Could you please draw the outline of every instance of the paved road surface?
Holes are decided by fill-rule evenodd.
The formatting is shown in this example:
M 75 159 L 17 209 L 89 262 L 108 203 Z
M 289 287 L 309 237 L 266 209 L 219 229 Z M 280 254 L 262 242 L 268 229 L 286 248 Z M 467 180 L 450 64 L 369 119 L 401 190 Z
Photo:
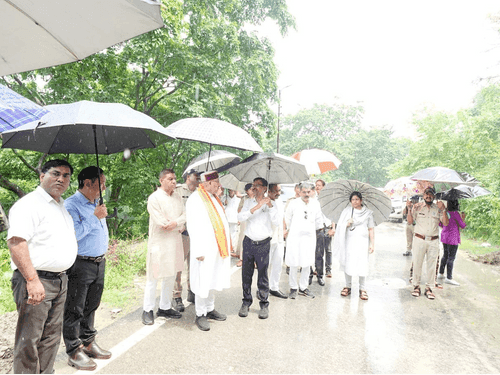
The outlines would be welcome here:
M 334 263 L 334 277 L 326 280 L 326 286 L 320 287 L 314 279 L 311 289 L 317 296 L 311 300 L 301 296 L 294 300 L 283 300 L 270 296 L 270 317 L 266 320 L 258 320 L 258 303 L 254 302 L 247 318 L 240 318 L 237 314 L 241 304 L 241 270 L 235 268 L 231 281 L 232 288 L 216 294 L 216 309 L 228 315 L 227 322 L 212 322 L 210 332 L 201 332 L 194 324 L 194 306 L 188 306 L 181 320 L 157 319 L 155 326 L 144 326 L 141 322 L 141 308 L 103 329 L 99 335 L 99 343 L 106 348 L 113 348 L 114 357 L 108 361 L 99 361 L 98 373 L 393 373 L 500 373 L 500 322 L 498 318 L 500 302 L 500 275 L 497 268 L 472 262 L 461 251 L 456 262 L 455 279 L 463 285 L 456 287 L 445 285 L 445 289 L 435 291 L 437 299 L 431 302 L 424 297 L 413 298 L 407 280 L 411 259 L 402 256 L 405 246 L 404 225 L 387 222 L 376 228 L 376 249 L 370 260 L 370 274 L 367 285 L 369 301 L 361 301 L 355 291 L 349 298 L 342 298 L 339 293 L 344 285 L 344 277 Z M 60 352 L 56 366 L 56 373 L 75 373 L 74 369 L 66 366 L 67 356 Z M 283 291 L 289 291 L 287 275 L 283 272 L 280 286 Z

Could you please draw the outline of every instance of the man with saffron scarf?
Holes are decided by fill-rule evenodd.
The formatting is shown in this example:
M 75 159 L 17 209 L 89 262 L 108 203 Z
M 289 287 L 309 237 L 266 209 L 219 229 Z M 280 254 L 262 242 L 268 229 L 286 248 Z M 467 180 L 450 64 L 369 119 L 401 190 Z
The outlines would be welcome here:
M 198 188 L 187 200 L 186 209 L 187 229 L 190 235 L 191 242 L 190 247 L 190 270 L 191 290 L 195 293 L 196 325 L 202 331 L 210 330 L 208 319 L 220 321 L 226 320 L 226 315 L 215 311 L 215 301 L 214 290 L 220 291 L 230 287 L 230 257 L 231 243 L 229 226 L 222 203 L 216 194 L 220 185 L 218 173 L 214 170 L 201 174 L 201 183 Z

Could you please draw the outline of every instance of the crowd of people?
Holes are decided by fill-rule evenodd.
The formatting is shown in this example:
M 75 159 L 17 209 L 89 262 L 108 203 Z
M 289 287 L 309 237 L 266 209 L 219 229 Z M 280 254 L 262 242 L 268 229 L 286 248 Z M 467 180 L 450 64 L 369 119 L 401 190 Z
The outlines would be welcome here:
M 193 169 L 188 172 L 183 184 L 178 185 L 174 169 L 163 169 L 159 175 L 159 188 L 148 197 L 149 228 L 142 324 L 153 325 L 156 317 L 180 319 L 185 308 L 182 298 L 182 274 L 186 273 L 187 301 L 194 304 L 196 313 L 195 324 L 202 331 L 210 331 L 210 320 L 225 321 L 226 315 L 216 310 L 214 293 L 230 287 L 231 256 L 238 258 L 237 266 L 241 267 L 242 304 L 238 314 L 242 319 L 248 316 L 253 302 L 252 279 L 257 270 L 258 319 L 269 318 L 269 295 L 279 298 L 315 298 L 309 287 L 316 275 L 319 286 L 325 286 L 325 277 L 332 277 L 332 257 L 336 258 L 345 276 L 345 287 L 339 292 L 342 297 L 350 296 L 354 277 L 359 279 L 359 299 L 367 300 L 366 280 L 369 256 L 375 249 L 373 212 L 363 204 L 363 195 L 355 190 L 349 197 L 350 205 L 344 209 L 337 223 L 331 222 L 323 213 L 317 197 L 325 185 L 323 180 L 295 185 L 295 196 L 283 203 L 280 198 L 282 187 L 259 176 L 245 186 L 245 193 L 229 190 L 227 197 L 222 195 L 218 172 L 210 171 L 200 174 Z M 68 364 L 80 370 L 95 370 L 97 366 L 94 359 L 109 359 L 113 354 L 96 343 L 95 312 L 99 306 L 104 286 L 106 255 L 109 239 L 106 221 L 107 209 L 100 196 L 106 187 L 106 176 L 99 167 L 86 167 L 78 173 L 78 191 L 65 200 L 61 198 L 69 186 L 73 168 L 67 161 L 55 159 L 45 163 L 41 170 L 39 188 L 17 201 L 10 211 L 7 239 L 12 258 L 12 288 L 18 314 L 14 353 L 14 373 L 52 373 L 62 333 L 68 356 Z M 459 227 L 465 228 L 464 217 L 458 213 L 458 202 L 448 202 L 448 211 L 442 202 L 434 203 L 435 191 L 431 188 L 424 191 L 424 203 L 407 202 L 408 225 L 413 233 L 408 250 L 413 257 L 412 296 L 419 297 L 424 257 L 426 261 L 425 295 L 431 300 L 435 297 L 431 288 L 438 278 L 444 278 L 445 268 L 447 282 L 457 285 L 452 276 L 453 264 L 460 239 Z M 437 276 L 435 271 L 439 253 L 437 237 L 440 224 L 443 228 L 442 240 L 446 249 Z M 284 262 L 287 267 L 289 292 L 279 290 Z M 160 283 L 160 299 L 155 313 L 157 284 Z

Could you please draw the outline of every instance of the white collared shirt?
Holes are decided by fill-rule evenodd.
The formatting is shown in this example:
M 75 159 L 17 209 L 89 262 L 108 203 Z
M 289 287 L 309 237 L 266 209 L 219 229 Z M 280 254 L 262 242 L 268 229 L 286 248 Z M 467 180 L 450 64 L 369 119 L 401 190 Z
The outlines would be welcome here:
M 19 237 L 27 241 L 31 262 L 36 270 L 55 272 L 63 272 L 72 266 L 76 258 L 78 247 L 72 218 L 64 206 L 64 201 L 61 197 L 57 203 L 42 187 L 38 186 L 36 190 L 28 194 L 15 203 L 9 213 L 10 226 L 7 238 Z M 12 270 L 18 269 L 16 265 L 11 261 Z
M 252 214 L 250 210 L 258 204 L 255 198 L 245 200 L 242 210 L 238 215 L 238 222 L 247 222 L 245 231 L 245 235 L 254 241 L 260 241 L 273 236 L 273 231 L 272 225 L 279 226 L 279 214 L 275 203 L 271 201 L 274 206 L 270 208 L 265 204 L 262 206 Z

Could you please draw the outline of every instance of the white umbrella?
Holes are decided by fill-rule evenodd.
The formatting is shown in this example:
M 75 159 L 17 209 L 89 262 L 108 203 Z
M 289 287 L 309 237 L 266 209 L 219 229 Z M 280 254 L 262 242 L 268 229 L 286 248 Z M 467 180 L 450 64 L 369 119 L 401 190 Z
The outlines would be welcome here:
M 262 152 L 262 149 L 248 132 L 241 128 L 222 120 L 207 118 L 187 118 L 175 122 L 166 128 L 178 139 L 183 139 L 207 143 L 211 145 L 219 145 L 244 150 L 258 152 Z
M 362 203 L 369 209 L 373 211 L 373 218 L 376 225 L 388 220 L 390 214 L 392 209 L 391 199 L 381 191 L 369 184 L 353 180 L 338 180 L 329 183 L 323 188 L 318 198 L 320 204 L 323 212 L 333 222 L 337 223 L 343 210 L 347 207 L 351 205 L 349 198 L 352 192 L 357 191 L 361 193 L 362 197 Z
M 436 192 L 442 192 L 456 186 L 461 185 L 474 186 L 478 184 L 478 181 L 474 179 L 468 174 L 464 175 L 448 168 L 442 167 L 430 167 L 419 171 L 410 177 L 411 180 L 429 182 L 434 188 Z
M 251 156 L 232 168 L 227 170 L 236 177 L 239 181 L 246 182 L 251 182 L 258 177 L 265 178 L 270 183 L 297 183 L 308 179 L 308 175 L 305 166 L 301 163 L 294 159 L 277 153 L 258 153 Z
M 116 44 L 163 26 L 160 10 L 161 0 L 55 0 L 0 0 L 0 23 L 2 32 L 0 34 L 0 76 L 78 61 L 90 55 Z
M 205 172 L 211 170 L 216 170 L 220 172 L 224 171 L 233 166 L 237 164 L 241 159 L 240 157 L 230 152 L 222 150 L 213 150 L 204 153 L 201 155 L 193 159 L 183 173 L 183 177 L 185 177 L 188 171 L 192 169 L 200 173 Z
M 227 174 L 219 178 L 219 181 L 222 187 L 226 189 L 229 189 L 241 192 L 244 192 L 244 188 L 246 184 L 247 183 L 239 181 L 235 176 L 230 173 Z
M 292 159 L 293 158 L 299 161 L 305 165 L 309 175 L 315 175 L 324 173 L 338 169 L 341 163 L 341 161 L 332 153 L 328 151 L 320 149 L 307 149 L 298 152 L 292 155 Z

